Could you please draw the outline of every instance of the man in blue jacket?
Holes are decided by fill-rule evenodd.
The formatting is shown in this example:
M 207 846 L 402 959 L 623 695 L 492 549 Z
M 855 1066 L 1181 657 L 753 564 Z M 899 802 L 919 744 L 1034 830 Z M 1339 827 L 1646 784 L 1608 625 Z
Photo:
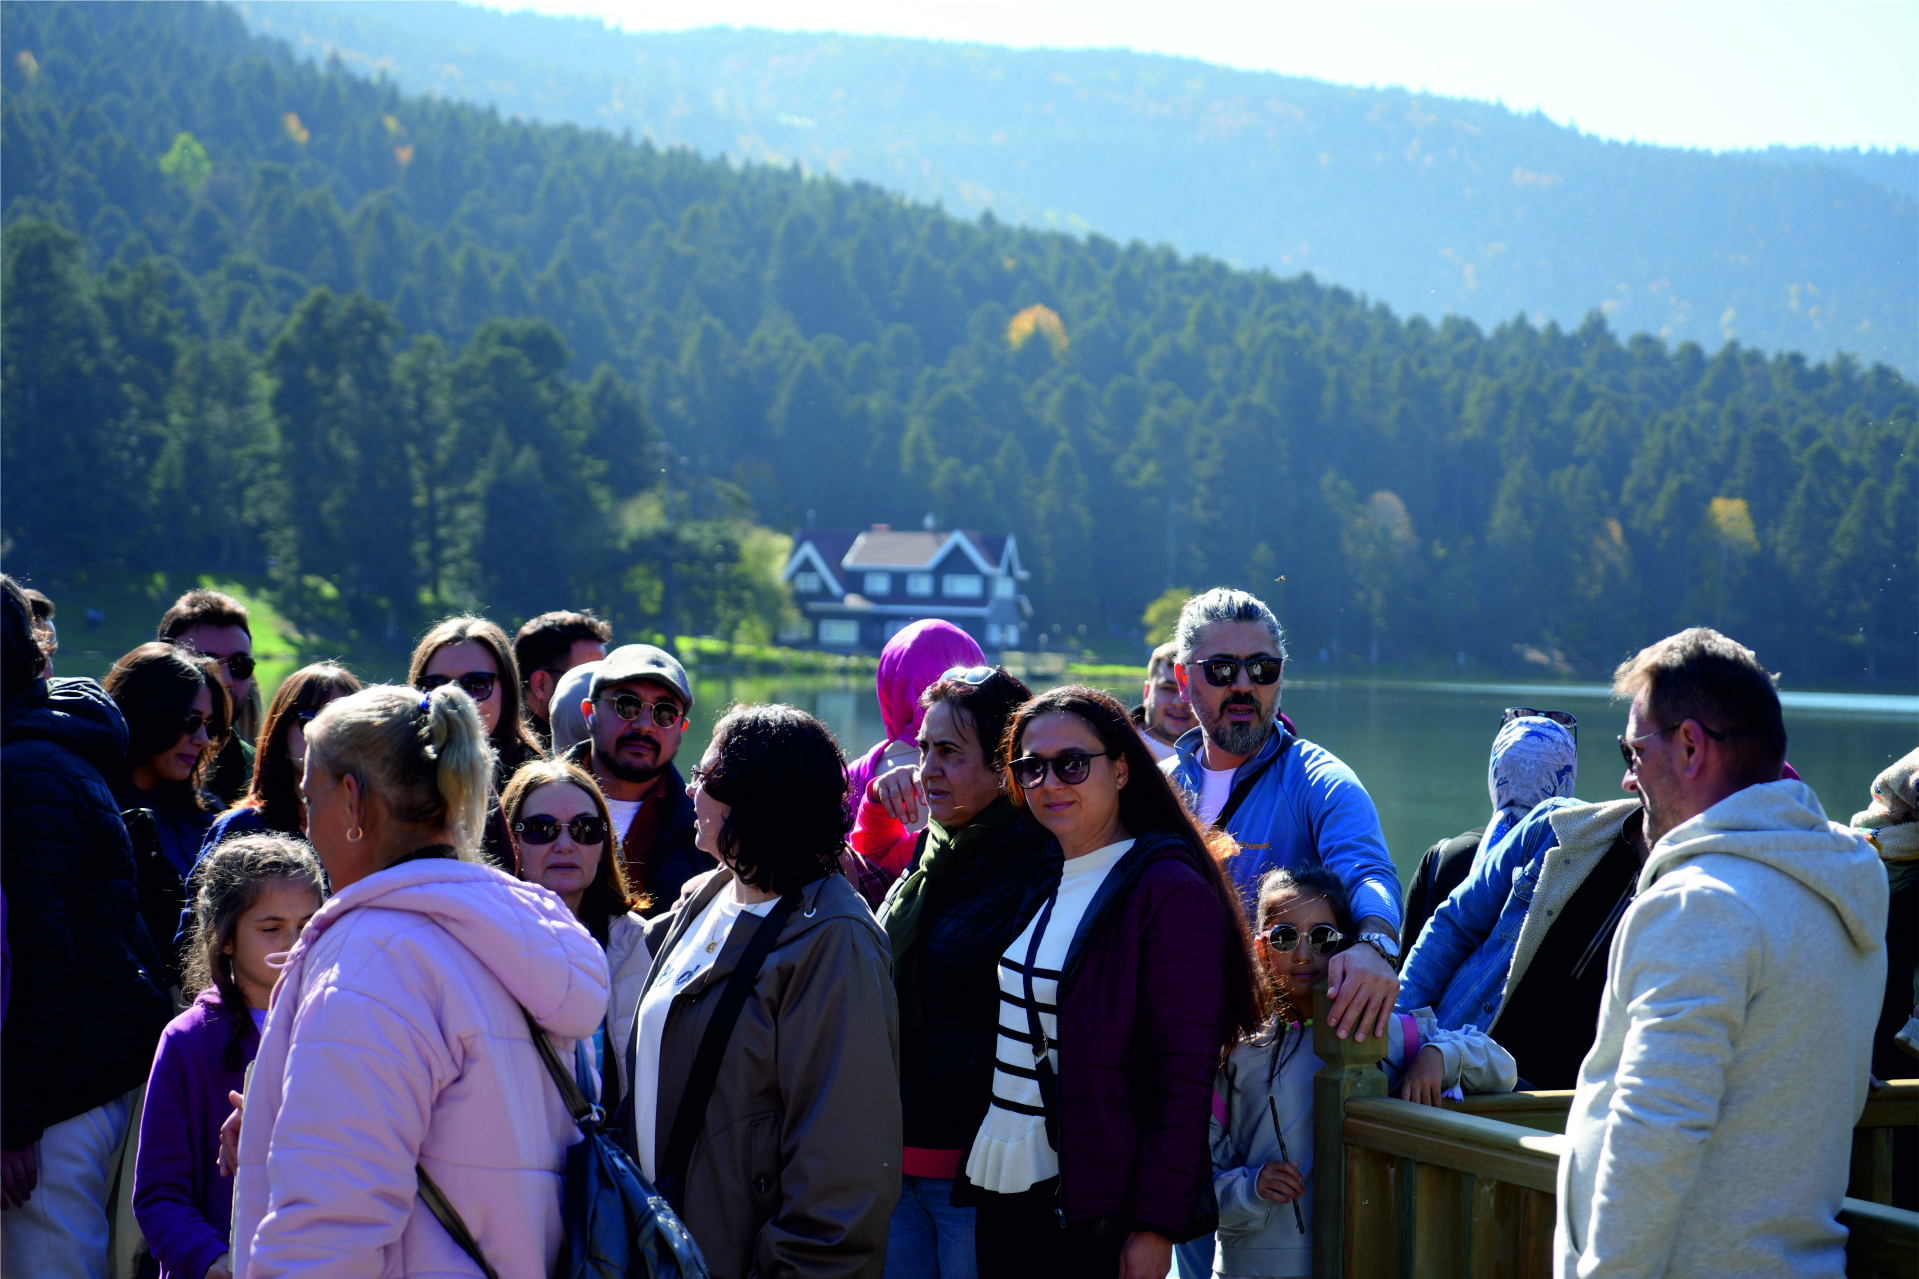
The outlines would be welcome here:
M 1340 1037 L 1384 1035 L 1396 995 L 1402 894 L 1396 870 L 1388 854 L 1376 808 L 1353 771 L 1329 752 L 1277 725 L 1285 647 L 1278 621 L 1264 603 L 1246 592 L 1217 588 L 1187 600 L 1176 629 L 1176 677 L 1199 722 L 1178 740 L 1175 756 L 1163 765 L 1201 821 L 1230 833 L 1242 851 L 1228 869 L 1250 911 L 1260 877 L 1271 868 L 1324 864 L 1339 874 L 1353 900 L 1359 943 L 1333 957 L 1328 969 L 1331 1019 Z

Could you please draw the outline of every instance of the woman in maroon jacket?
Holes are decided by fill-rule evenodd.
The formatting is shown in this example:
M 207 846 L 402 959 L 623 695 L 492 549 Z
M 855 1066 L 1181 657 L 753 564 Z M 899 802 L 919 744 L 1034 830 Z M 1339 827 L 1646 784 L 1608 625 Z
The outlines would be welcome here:
M 1057 840 L 1065 859 L 1058 885 L 999 960 L 1000 1024 L 991 1108 L 967 1156 L 967 1197 L 978 1204 L 976 1234 L 979 1274 L 1161 1278 L 1170 1267 L 1172 1243 L 1208 1233 L 1215 1226 L 1207 1135 L 1215 1071 L 1232 1043 L 1259 1024 L 1261 1009 L 1245 921 L 1208 840 L 1163 776 L 1120 704 L 1097 689 L 1065 685 L 1024 704 L 1007 733 L 1012 794 Z

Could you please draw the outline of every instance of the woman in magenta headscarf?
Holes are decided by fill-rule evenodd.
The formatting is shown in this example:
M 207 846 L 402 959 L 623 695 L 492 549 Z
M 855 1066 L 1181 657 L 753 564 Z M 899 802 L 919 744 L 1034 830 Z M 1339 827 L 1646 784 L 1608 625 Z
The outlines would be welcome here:
M 985 665 L 984 654 L 976 641 L 962 629 L 946 621 L 929 619 L 911 623 L 887 642 L 880 657 L 875 688 L 887 737 L 848 767 L 850 805 L 855 814 L 873 781 L 893 767 L 918 762 L 917 734 L 925 712 L 920 703 L 921 694 L 949 669 Z M 891 858 L 875 859 L 891 877 L 898 875 L 905 867 Z

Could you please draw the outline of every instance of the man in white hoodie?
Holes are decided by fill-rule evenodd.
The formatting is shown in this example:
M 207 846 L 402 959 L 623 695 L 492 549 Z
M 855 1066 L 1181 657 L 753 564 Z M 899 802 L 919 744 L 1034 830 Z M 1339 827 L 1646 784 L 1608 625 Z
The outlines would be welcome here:
M 1750 650 L 1709 629 L 1694 628 L 1651 645 L 1618 669 L 1613 689 L 1632 702 L 1620 748 L 1645 805 L 1645 836 L 1652 848 L 1612 948 L 1595 1044 L 1580 1069 L 1558 1181 L 1555 1279 L 1601 1276 L 1842 1276 L 1846 1230 L 1835 1221 L 1846 1186 L 1852 1130 L 1866 1100 L 1871 1043 L 1885 981 L 1886 875 L 1866 839 L 1827 819 L 1810 787 L 1781 776 L 1787 738 L 1773 681 Z

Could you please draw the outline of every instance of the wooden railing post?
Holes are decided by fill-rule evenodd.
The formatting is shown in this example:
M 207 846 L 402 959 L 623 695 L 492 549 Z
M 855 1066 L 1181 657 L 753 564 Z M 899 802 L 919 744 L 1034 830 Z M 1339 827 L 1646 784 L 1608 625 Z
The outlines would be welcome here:
M 1349 1219 L 1344 1131 L 1347 1101 L 1353 1097 L 1385 1096 L 1386 1079 L 1378 1064 L 1388 1048 L 1385 1037 L 1369 1035 L 1363 1044 L 1354 1037 L 1340 1039 L 1330 1025 L 1327 985 L 1322 981 L 1313 990 L 1313 1047 L 1323 1064 L 1314 1079 L 1313 1254 L 1315 1279 L 1345 1279 L 1345 1242 Z

